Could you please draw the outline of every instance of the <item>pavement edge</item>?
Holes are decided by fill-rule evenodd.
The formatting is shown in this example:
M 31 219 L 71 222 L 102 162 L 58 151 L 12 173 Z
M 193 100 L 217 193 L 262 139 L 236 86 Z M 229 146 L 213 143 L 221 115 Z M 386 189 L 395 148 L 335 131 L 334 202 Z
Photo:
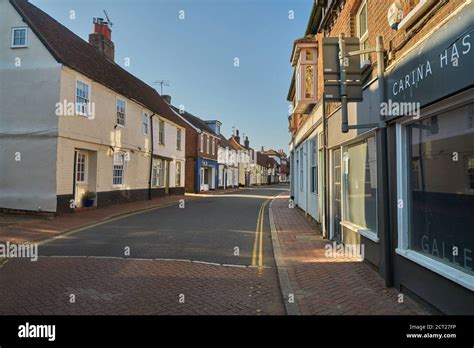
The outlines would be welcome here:
M 301 313 L 297 301 L 295 293 L 291 284 L 287 269 L 286 264 L 283 258 L 281 249 L 273 216 L 273 210 L 272 208 L 274 200 L 271 200 L 269 207 L 269 216 L 271 231 L 271 237 L 273 246 L 273 250 L 274 258 L 276 263 L 278 276 L 279 280 L 281 293 L 284 303 L 285 310 L 288 315 L 301 315 Z M 288 302 L 289 294 L 293 294 L 294 298 L 294 302 L 292 303 Z

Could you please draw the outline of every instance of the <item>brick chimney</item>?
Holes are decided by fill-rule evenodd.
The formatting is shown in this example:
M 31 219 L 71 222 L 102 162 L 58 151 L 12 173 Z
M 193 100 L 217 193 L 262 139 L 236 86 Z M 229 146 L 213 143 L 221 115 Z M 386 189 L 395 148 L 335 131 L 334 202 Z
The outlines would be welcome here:
M 240 139 L 239 130 L 236 130 L 236 134 L 235 137 L 234 137 L 238 144 L 240 144 Z
M 244 146 L 247 148 L 249 148 L 249 141 L 248 136 L 246 136 L 244 142 Z
M 89 36 L 89 43 L 93 46 L 110 61 L 114 62 L 115 51 L 114 44 L 111 40 L 111 30 L 108 23 L 102 18 L 94 18 L 93 21 L 94 26 L 93 31 Z
M 162 97 L 165 101 L 167 104 L 171 105 L 171 101 L 172 97 L 169 95 L 162 95 Z

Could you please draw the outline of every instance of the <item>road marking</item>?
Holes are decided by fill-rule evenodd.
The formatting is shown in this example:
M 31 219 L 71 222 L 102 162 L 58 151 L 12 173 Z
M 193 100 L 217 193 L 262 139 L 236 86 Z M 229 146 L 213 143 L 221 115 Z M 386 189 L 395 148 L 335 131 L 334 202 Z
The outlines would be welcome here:
M 266 206 L 270 200 L 267 200 L 263 205 L 262 214 L 260 222 L 259 250 L 259 261 L 258 266 L 259 264 L 259 269 L 262 269 L 263 267 L 263 232 L 264 226 L 265 208 Z
M 147 261 L 170 262 L 179 262 L 201 264 L 206 265 L 227 267 L 238 268 L 257 268 L 257 266 L 232 264 L 225 264 L 210 262 L 193 260 L 183 259 L 156 258 L 151 259 L 145 258 L 116 257 L 112 256 L 75 256 L 59 255 L 57 256 L 39 256 L 39 258 L 74 258 L 97 259 L 119 260 L 140 261 Z M 260 268 L 271 269 L 271 266 L 264 266 Z
M 257 255 L 258 249 L 257 251 L 258 246 L 258 242 L 260 221 L 262 213 L 263 203 L 261 204 L 259 211 L 256 225 L 255 236 L 252 253 L 252 261 L 251 265 L 255 267 L 257 263 Z

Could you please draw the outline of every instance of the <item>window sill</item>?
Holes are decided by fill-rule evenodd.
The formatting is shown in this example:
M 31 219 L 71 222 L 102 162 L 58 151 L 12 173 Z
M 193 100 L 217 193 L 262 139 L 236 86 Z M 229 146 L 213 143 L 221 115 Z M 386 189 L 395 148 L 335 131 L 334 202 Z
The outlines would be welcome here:
M 122 125 L 117 123 L 115 126 L 117 127 L 115 128 L 125 128 L 125 125 Z
M 432 5 L 433 1 L 434 0 L 422 0 L 419 4 L 410 11 L 407 15 L 399 24 L 396 30 L 400 30 L 405 28 L 405 32 L 406 31 L 414 24 L 417 19 L 421 17 L 426 10 Z
M 463 286 L 472 291 L 474 291 L 474 277 L 447 265 L 412 250 L 396 248 L 396 253 L 438 274 L 454 282 Z
M 123 188 L 124 185 L 112 185 L 112 189 L 118 189 Z
M 12 46 L 9 48 L 14 49 L 28 48 L 28 46 L 26 45 L 22 46 Z
M 347 221 L 343 221 L 339 223 L 343 226 L 355 232 L 376 243 L 379 243 L 379 238 L 375 232 L 369 229 L 361 227 L 357 225 Z

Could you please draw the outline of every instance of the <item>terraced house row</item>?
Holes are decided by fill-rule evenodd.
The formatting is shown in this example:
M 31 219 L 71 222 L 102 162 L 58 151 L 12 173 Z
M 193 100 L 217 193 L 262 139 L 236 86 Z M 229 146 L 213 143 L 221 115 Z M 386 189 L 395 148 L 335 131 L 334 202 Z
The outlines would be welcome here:
M 100 207 L 127 201 L 143 200 L 170 194 L 180 194 L 243 186 L 255 184 L 256 152 L 249 146 L 248 137 L 242 145 L 237 133 L 227 140 L 220 132 L 221 123 L 217 120 L 205 121 L 171 104 L 171 97 L 159 95 L 156 90 L 114 62 L 115 49 L 109 24 L 101 18 L 93 19 L 93 29 L 88 43 L 26 0 L 0 0 L 0 169 L 0 208 L 9 209 L 60 213 L 91 206 Z
M 291 194 L 297 206 L 320 223 L 325 238 L 345 244 L 363 244 L 365 248 L 365 261 L 380 273 L 388 287 L 394 287 L 441 313 L 466 314 L 473 312 L 474 303 L 474 77 L 472 73 L 474 36 L 474 4 L 469 0 L 432 1 L 428 0 L 315 0 L 306 31 L 295 41 L 290 61 L 295 70 L 287 98 L 293 104 L 293 113 L 289 116 L 291 179 Z M 342 65 L 351 66 L 353 58 L 360 67 L 360 77 L 347 78 L 347 95 L 353 95 L 346 110 L 338 97 L 344 93 L 340 88 Z M 340 39 L 348 48 L 355 43 L 351 38 L 357 38 L 355 50 L 364 51 L 339 63 Z M 355 92 L 362 85 L 360 96 Z M 347 68 L 347 75 L 355 73 Z M 378 48 L 380 53 L 368 50 Z M 338 72 L 332 68 L 339 64 Z

